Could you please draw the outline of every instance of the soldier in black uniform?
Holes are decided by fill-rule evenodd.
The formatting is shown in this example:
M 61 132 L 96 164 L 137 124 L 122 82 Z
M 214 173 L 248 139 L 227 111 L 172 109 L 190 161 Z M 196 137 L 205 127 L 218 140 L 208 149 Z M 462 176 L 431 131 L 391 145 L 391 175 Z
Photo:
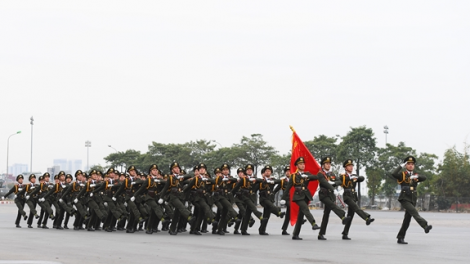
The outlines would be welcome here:
M 247 231 L 248 225 L 253 226 L 250 222 L 252 213 L 259 218 L 262 224 L 268 220 L 264 219 L 262 213 L 258 211 L 255 205 L 256 195 L 253 189 L 254 186 L 262 181 L 262 179 L 257 179 L 253 174 L 253 170 L 254 166 L 251 164 L 245 165 L 245 174 L 241 176 L 234 188 L 232 189 L 232 193 L 234 194 L 243 201 L 246 207 L 246 212 L 241 225 L 241 231 L 242 235 L 250 235 Z
M 189 201 L 192 202 L 195 207 L 195 210 L 197 219 L 194 225 L 191 226 L 190 234 L 200 235 L 202 234 L 198 231 L 204 218 L 208 224 L 211 224 L 217 228 L 218 222 L 214 220 L 214 215 L 212 210 L 207 203 L 206 196 L 208 195 L 206 185 L 208 178 L 200 176 L 201 174 L 205 175 L 207 167 L 203 162 L 197 166 L 198 168 L 199 174 L 191 179 L 188 183 L 183 189 L 183 192 L 188 193 Z
M 353 160 L 349 159 L 343 162 L 343 166 L 345 169 L 345 174 L 341 174 L 340 177 L 337 177 L 336 185 L 340 185 L 344 190 L 343 196 L 344 198 L 344 203 L 348 205 L 348 209 L 347 216 L 350 218 L 345 225 L 342 235 L 342 240 L 351 240 L 348 236 L 349 230 L 355 213 L 365 220 L 367 226 L 371 224 L 374 220 L 369 214 L 360 209 L 357 203 L 358 199 L 356 189 L 357 182 L 364 182 L 364 177 L 353 174 Z
M 147 222 L 146 233 L 148 234 L 152 234 L 154 229 L 154 225 L 157 220 L 164 222 L 163 216 L 164 216 L 162 205 L 157 204 L 157 196 L 160 195 L 158 185 L 164 185 L 164 181 L 157 178 L 158 174 L 158 167 L 156 164 L 152 164 L 149 169 L 149 174 L 140 187 L 133 196 L 137 196 L 141 195 L 144 202 L 151 209 L 149 218 Z
M 87 230 L 90 231 L 95 231 L 94 225 L 95 227 L 96 223 L 94 222 L 100 221 L 104 222 L 106 219 L 106 217 L 100 209 L 94 198 L 93 199 L 95 189 L 97 186 L 96 179 L 98 174 L 96 170 L 92 170 L 88 176 L 87 183 L 83 186 L 74 202 L 80 201 L 84 205 L 88 206 L 90 213 L 90 218 L 86 220 Z
M 416 191 L 418 183 L 426 180 L 426 177 L 423 175 L 419 175 L 413 172 L 415 166 L 416 160 L 413 156 L 409 156 L 404 159 L 405 166 L 404 164 L 405 169 L 406 170 L 402 171 L 402 166 L 397 167 L 392 173 L 392 175 L 397 181 L 401 186 L 401 190 L 400 195 L 398 199 L 402 206 L 405 210 L 405 214 L 403 222 L 400 230 L 397 236 L 397 244 L 408 244 L 404 239 L 412 217 L 413 217 L 424 230 L 426 234 L 432 229 L 432 225 L 428 225 L 427 221 L 421 217 L 415 207 L 417 200 L 417 193 Z
M 28 223 L 28 228 L 32 228 L 33 216 L 37 219 L 39 218 L 39 214 L 38 216 L 36 209 L 37 201 L 37 194 L 31 195 L 34 192 L 38 185 L 34 183 L 36 183 L 36 177 L 33 173 L 29 177 L 29 179 L 30 183 L 26 185 L 23 189 L 23 190 L 25 197 L 26 203 L 28 206 L 30 210 L 30 214 L 29 215 L 27 225 Z
M 134 233 L 136 227 L 138 223 L 141 223 L 146 220 L 141 216 L 141 213 L 138 208 L 137 204 L 135 203 L 136 197 L 134 197 L 134 193 L 138 190 L 139 185 L 140 185 L 136 178 L 137 174 L 135 166 L 130 166 L 127 170 L 128 173 L 130 173 L 130 176 L 125 178 L 125 180 L 121 183 L 120 187 L 113 196 L 113 200 L 115 201 L 119 195 L 123 192 L 125 192 L 125 201 L 127 204 L 127 206 L 131 213 L 130 217 L 128 221 L 126 233 Z
M 74 202 L 81 190 L 85 185 L 84 179 L 82 179 L 84 173 L 80 170 L 75 171 L 75 181 L 69 184 L 63 194 L 63 198 L 67 204 L 72 205 L 73 202 L 79 214 L 75 214 L 75 219 L 73 225 L 75 230 L 83 230 L 82 224 L 84 220 L 88 218 L 86 209 L 80 201 Z M 70 179 L 70 175 L 68 178 Z
M 183 188 L 183 181 L 190 176 L 186 176 L 180 175 L 181 169 L 177 162 L 173 162 L 170 166 L 171 176 L 170 174 L 161 193 L 161 197 L 164 197 L 168 192 L 168 197 L 166 198 L 169 204 L 173 205 L 175 209 L 172 220 L 169 232 L 170 235 L 177 235 L 177 230 L 176 230 L 180 217 L 187 219 L 191 226 L 196 222 L 196 217 L 192 217 L 190 211 L 186 208 L 184 204 L 182 188 Z M 158 204 L 163 204 L 164 202 L 163 198 L 158 199 Z
M 284 194 L 285 191 L 291 176 L 290 171 L 290 166 L 285 166 L 284 171 L 285 176 L 280 179 L 281 181 L 277 184 L 275 190 L 274 188 L 274 193 L 276 194 L 280 191 L 282 190 Z M 288 226 L 290 222 L 290 201 L 286 201 L 286 208 L 284 221 L 282 227 L 282 235 L 290 235 L 287 231 Z
M 127 217 L 127 212 L 122 212 L 120 208 L 116 204 L 114 200 L 112 199 L 117 190 L 118 190 L 119 186 L 115 180 L 115 168 L 109 168 L 106 173 L 104 179 L 103 183 L 101 183 L 102 187 L 101 188 L 103 192 L 102 199 L 108 211 L 109 211 L 103 226 L 103 229 L 108 232 L 114 231 L 114 223 L 123 219 Z
M 215 189 L 213 194 L 215 199 L 219 202 L 221 206 L 220 215 L 220 220 L 218 226 L 218 230 L 217 234 L 221 235 L 225 235 L 225 232 L 227 224 L 232 224 L 239 221 L 237 215 L 239 214 L 234 210 L 233 205 L 232 183 L 237 181 L 229 175 L 230 167 L 228 164 L 223 164 L 220 169 L 221 173 L 216 176 L 214 180 L 213 184 L 215 184 Z
M 275 184 L 282 182 L 280 180 L 276 180 L 271 177 L 273 171 L 271 165 L 266 165 L 261 171 L 263 177 L 261 182 L 255 186 L 259 194 L 259 199 L 260 203 L 263 207 L 263 219 L 267 219 L 259 226 L 259 235 L 270 235 L 266 232 L 266 228 L 271 214 L 273 214 L 281 218 L 285 217 L 285 212 L 282 212 L 279 207 L 274 205 L 274 188 Z
M 339 194 L 335 187 L 336 187 L 336 177 L 331 170 L 331 157 L 328 156 L 321 159 L 321 164 L 322 168 L 317 177 L 323 177 L 327 180 L 326 184 L 325 182 L 320 183 L 320 188 L 319 197 L 324 206 L 324 211 L 320 230 L 318 236 L 318 240 L 328 240 L 323 236 L 325 235 L 329 219 L 330 212 L 333 211 L 342 221 L 343 225 L 346 225 L 351 219 L 349 216 L 345 218 L 345 213 L 336 203 L 336 198 Z
M 26 212 L 24 210 L 25 200 L 23 188 L 24 188 L 23 182 L 24 178 L 23 175 L 18 175 L 16 178 L 17 184 L 16 184 L 1 198 L 3 199 L 13 193 L 15 194 L 15 198 L 14 201 L 18 209 L 18 212 L 15 224 L 17 228 L 22 228 L 19 224 L 22 215 L 25 221 L 28 219 Z
M 39 229 L 40 225 L 43 229 L 48 229 L 47 224 L 48 217 L 49 218 L 54 221 L 55 217 L 51 208 L 50 198 L 48 199 L 44 198 L 49 191 L 49 190 L 54 186 L 50 184 L 50 174 L 47 172 L 40 177 L 40 182 L 39 187 L 30 195 L 32 196 L 36 194 L 37 193 L 39 198 L 38 199 L 38 203 L 41 208 L 41 215 L 37 223 Z M 41 225 L 41 221 L 42 219 L 42 223 Z M 40 218 L 43 217 L 43 219 Z
M 295 162 L 297 169 L 296 173 L 292 174 L 291 178 L 281 200 L 281 204 L 285 204 L 289 199 L 289 192 L 291 188 L 295 188 L 294 194 L 292 200 L 294 202 L 299 206 L 298 218 L 293 232 L 292 240 L 303 240 L 299 236 L 304 217 L 305 215 L 313 230 L 317 230 L 320 229 L 316 223 L 314 218 L 309 209 L 308 203 L 313 200 L 313 195 L 308 188 L 309 182 L 313 180 L 317 180 L 321 183 L 326 181 L 324 177 L 318 177 L 317 175 L 313 175 L 309 172 L 305 172 L 305 160 L 303 157 L 299 157 Z
M 244 217 L 246 213 L 246 206 L 243 202 L 243 201 L 240 197 L 242 192 L 238 191 L 237 193 L 233 193 L 234 201 L 234 202 L 237 206 L 238 210 L 238 219 L 242 220 Z M 240 234 L 239 230 L 241 223 L 241 221 L 237 221 L 235 225 L 234 230 L 234 234 L 236 235 Z M 244 169 L 242 168 L 238 168 L 237 171 L 238 179 L 241 179 L 245 174 Z M 232 183 L 232 191 L 235 186 L 236 186 L 237 182 Z

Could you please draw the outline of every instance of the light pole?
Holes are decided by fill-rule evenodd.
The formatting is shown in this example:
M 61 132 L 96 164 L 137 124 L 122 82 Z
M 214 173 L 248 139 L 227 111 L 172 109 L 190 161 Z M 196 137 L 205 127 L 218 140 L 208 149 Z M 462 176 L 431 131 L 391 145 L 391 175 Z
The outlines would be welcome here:
M 115 148 L 110 145 L 107 146 L 111 148 L 116 152 L 118 152 Z
M 212 142 L 216 143 L 221 147 L 219 148 L 223 148 L 223 146 L 221 145 L 222 144 L 214 140 L 212 140 Z
M 33 152 L 33 131 L 34 119 L 32 115 L 30 119 L 31 129 L 31 149 L 30 166 L 30 171 L 32 174 L 33 170 L 32 168 Z
M 385 147 L 387 144 L 387 134 L 389 133 L 388 130 L 389 129 L 387 125 L 384 126 L 385 141 Z
M 8 138 L 7 143 L 7 160 L 6 164 L 7 168 L 6 173 L 6 177 L 8 177 L 9 165 L 9 141 L 12 136 L 16 135 L 21 133 L 21 131 L 17 131 L 15 134 L 11 134 Z M 5 179 L 6 181 L 6 178 Z
M 87 140 L 85 143 L 85 147 L 87 147 L 87 170 L 89 170 L 89 149 L 91 146 L 91 141 Z

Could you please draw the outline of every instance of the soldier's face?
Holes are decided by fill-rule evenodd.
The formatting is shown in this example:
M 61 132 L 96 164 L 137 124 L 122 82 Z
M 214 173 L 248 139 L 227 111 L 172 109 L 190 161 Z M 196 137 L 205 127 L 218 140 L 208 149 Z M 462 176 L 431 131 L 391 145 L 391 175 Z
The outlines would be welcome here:
M 216 172 L 216 177 L 221 177 L 222 175 L 219 171 L 217 174 Z
M 31 183 L 35 184 L 36 180 L 36 178 L 31 178 L 30 181 Z
M 59 183 L 59 179 L 54 179 L 54 181 L 56 184 Z
M 130 172 L 129 170 L 129 174 L 133 177 L 136 177 L 137 175 L 137 174 L 135 170 L 131 170 Z
M 173 173 L 176 174 L 180 174 L 180 168 L 178 167 L 174 167 L 172 170 Z
M 271 170 L 266 170 L 264 176 L 268 178 L 271 177 L 272 173 Z
M 50 181 L 50 177 L 45 177 L 44 180 L 45 182 L 49 182 Z
M 152 176 L 157 176 L 158 174 L 158 169 L 152 169 L 150 173 L 151 173 Z
M 23 183 L 23 179 L 21 177 L 20 180 L 19 178 L 17 182 L 20 184 L 22 184 Z
M 241 179 L 243 177 L 246 175 L 242 172 L 239 172 L 238 175 Z
M 62 182 L 66 181 L 65 180 L 65 176 L 63 175 L 59 177 L 59 180 Z
M 224 168 L 222 172 L 224 176 L 225 175 L 229 175 L 229 169 L 228 168 Z
M 305 163 L 298 163 L 297 166 L 298 170 L 303 171 L 305 170 Z
M 194 172 L 195 176 L 199 176 L 201 174 L 200 171 L 201 170 L 194 170 Z
M 324 169 L 328 171 L 331 169 L 331 163 L 327 162 L 323 164 Z
M 286 171 L 285 173 L 286 177 L 290 177 L 290 171 Z
M 66 181 L 68 183 L 69 183 L 73 180 L 71 178 L 67 178 Z
M 123 175 L 122 176 L 121 175 L 119 179 L 121 180 L 119 181 L 124 181 L 125 180 L 125 176 Z
M 248 175 L 252 175 L 253 174 L 253 170 L 252 169 L 248 169 L 247 171 L 246 169 L 246 174 Z
M 352 165 L 347 165 L 345 168 L 345 169 L 348 173 L 352 173 L 354 166 Z
M 408 162 L 406 165 L 406 169 L 409 171 L 413 171 L 415 167 L 415 164 L 411 162 Z

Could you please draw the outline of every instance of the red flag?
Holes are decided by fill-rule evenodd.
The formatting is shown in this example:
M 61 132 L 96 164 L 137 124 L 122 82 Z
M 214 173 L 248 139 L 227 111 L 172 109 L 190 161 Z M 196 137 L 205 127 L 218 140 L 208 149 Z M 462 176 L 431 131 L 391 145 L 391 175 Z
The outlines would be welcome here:
M 295 173 L 296 171 L 295 161 L 300 157 L 303 157 L 305 161 L 305 171 L 315 175 L 320 171 L 321 167 L 292 127 L 291 128 L 293 132 L 292 143 L 292 153 L 290 165 L 291 170 L 291 174 Z M 290 212 L 291 216 L 290 220 L 292 225 L 296 224 L 299 209 L 298 205 L 294 202 L 292 200 L 294 192 L 294 188 L 291 188 L 290 193 L 290 207 L 291 205 Z M 308 188 L 313 196 L 318 188 L 318 181 L 310 181 Z

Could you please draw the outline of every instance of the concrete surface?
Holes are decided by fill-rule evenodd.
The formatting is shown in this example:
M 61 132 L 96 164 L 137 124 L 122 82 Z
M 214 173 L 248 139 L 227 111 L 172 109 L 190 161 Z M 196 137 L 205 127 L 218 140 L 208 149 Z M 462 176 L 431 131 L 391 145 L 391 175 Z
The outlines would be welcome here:
M 26 261 L 35 261 L 65 263 L 148 263 L 152 262 L 167 263 L 362 263 L 470 263 L 470 214 L 461 214 L 426 212 L 420 213 L 434 227 L 427 235 L 413 219 L 405 240 L 409 245 L 398 245 L 395 238 L 401 224 L 404 212 L 367 211 L 377 220 L 367 227 L 363 220 L 355 216 L 350 232 L 351 241 L 341 241 L 342 225 L 337 217 L 332 213 L 326 236 L 328 241 L 317 241 L 317 231 L 313 231 L 305 225 L 301 233 L 302 241 L 293 241 L 290 236 L 281 236 L 282 219 L 271 217 L 267 230 L 270 236 L 261 236 L 257 234 L 258 222 L 249 231 L 252 236 L 244 236 L 229 234 L 222 236 L 207 234 L 196 236 L 185 233 L 172 236 L 165 232 L 148 235 L 142 232 L 127 234 L 121 231 L 113 233 L 47 229 L 28 229 L 25 221 L 21 222 L 22 229 L 15 228 L 16 208 L 14 204 L 0 205 L 0 263 L 31 263 Z M 323 212 L 319 210 L 311 210 L 314 216 L 319 223 Z M 292 226 L 288 231 L 292 233 Z

